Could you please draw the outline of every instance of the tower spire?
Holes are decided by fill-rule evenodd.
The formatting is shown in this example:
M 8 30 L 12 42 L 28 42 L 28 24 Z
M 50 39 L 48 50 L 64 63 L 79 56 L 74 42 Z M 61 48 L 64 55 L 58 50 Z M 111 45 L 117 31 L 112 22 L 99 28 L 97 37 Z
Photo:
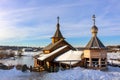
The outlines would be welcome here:
M 63 38 L 62 34 L 60 30 L 59 17 L 58 15 L 57 19 L 57 23 L 56 27 L 57 27 L 56 31 L 53 37 L 52 38 L 52 43 L 54 43 L 60 40 L 60 39 L 64 39 L 64 36 Z
M 96 19 L 95 15 L 92 16 L 93 22 L 94 26 L 95 24 L 95 17 Z
M 58 15 L 57 20 L 57 26 L 56 24 L 57 28 L 58 30 L 60 26 L 59 22 L 59 18 L 60 19 Z

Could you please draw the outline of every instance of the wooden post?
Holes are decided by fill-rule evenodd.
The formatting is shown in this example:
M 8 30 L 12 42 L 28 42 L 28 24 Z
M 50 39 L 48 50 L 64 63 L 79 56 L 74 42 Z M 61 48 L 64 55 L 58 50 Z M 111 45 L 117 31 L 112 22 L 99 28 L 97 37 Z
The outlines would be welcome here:
M 59 70 L 61 70 L 61 62 L 59 62 Z
M 70 62 L 70 70 L 71 68 L 71 60 Z
M 107 58 L 105 58 L 105 66 L 107 69 Z
M 93 59 L 89 58 L 89 67 L 92 67 L 92 60 Z
M 101 58 L 99 58 L 99 68 L 101 68 Z

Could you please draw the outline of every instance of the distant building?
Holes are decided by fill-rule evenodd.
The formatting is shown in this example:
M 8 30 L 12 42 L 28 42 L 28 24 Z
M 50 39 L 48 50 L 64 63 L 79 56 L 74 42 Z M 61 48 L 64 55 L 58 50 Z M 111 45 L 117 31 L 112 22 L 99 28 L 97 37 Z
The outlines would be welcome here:
M 98 30 L 97 26 L 95 24 L 95 15 L 93 15 L 93 18 L 94 24 L 91 29 L 92 34 L 92 38 L 91 39 L 86 46 L 85 50 L 84 51 L 85 66 L 86 68 L 101 69 L 106 69 L 107 67 L 107 50 L 105 46 L 103 44 L 99 39 L 97 36 Z

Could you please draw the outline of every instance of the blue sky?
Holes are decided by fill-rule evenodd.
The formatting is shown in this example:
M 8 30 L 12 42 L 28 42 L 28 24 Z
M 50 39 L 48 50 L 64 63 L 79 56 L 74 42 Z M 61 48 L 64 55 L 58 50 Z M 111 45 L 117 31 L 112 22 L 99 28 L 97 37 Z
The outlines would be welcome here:
M 85 46 L 91 38 L 91 34 L 90 30 L 93 24 L 93 22 L 91 17 L 94 13 L 96 16 L 96 24 L 99 29 L 98 34 L 98 36 L 102 42 L 106 45 L 120 45 L 120 1 L 118 0 L 0 0 L 0 45 L 12 45 L 12 46 L 16 45 L 21 46 L 44 46 L 48 45 L 51 41 L 51 37 L 53 36 L 56 29 L 56 21 L 57 23 L 56 17 L 60 15 L 60 18 L 61 32 L 68 42 L 74 46 Z

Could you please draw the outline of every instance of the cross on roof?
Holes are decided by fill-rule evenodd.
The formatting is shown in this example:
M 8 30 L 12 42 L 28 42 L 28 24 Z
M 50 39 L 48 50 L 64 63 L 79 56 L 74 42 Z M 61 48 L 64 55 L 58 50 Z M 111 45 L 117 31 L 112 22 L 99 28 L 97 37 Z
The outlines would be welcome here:
M 57 22 L 59 23 L 59 15 L 57 18 Z
M 96 19 L 95 15 L 92 16 L 93 22 L 94 26 L 95 24 L 95 17 Z

